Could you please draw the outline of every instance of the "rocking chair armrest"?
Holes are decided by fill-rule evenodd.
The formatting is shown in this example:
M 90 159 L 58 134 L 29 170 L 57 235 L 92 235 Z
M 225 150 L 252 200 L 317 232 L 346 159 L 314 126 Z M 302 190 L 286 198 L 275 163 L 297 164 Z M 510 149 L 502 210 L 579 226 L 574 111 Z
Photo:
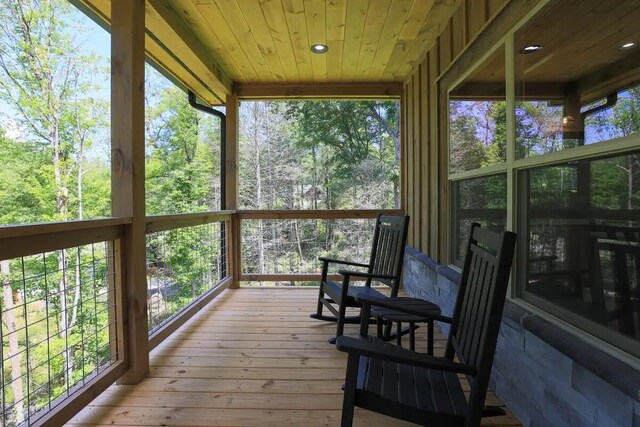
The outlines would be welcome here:
M 368 268 L 370 264 L 367 264 L 351 261 L 335 259 L 324 257 L 320 257 L 317 259 L 321 261 L 324 263 L 331 263 L 347 265 L 355 266 L 364 268 Z
M 413 351 L 387 343 L 378 338 L 356 338 L 344 336 L 339 336 L 336 342 L 336 348 L 340 351 L 377 359 L 419 367 L 459 373 L 473 376 L 477 375 L 477 371 L 476 367 L 459 363 L 422 353 L 417 353 Z
M 347 276 L 357 276 L 365 278 L 378 279 L 383 279 L 392 280 L 397 277 L 392 275 L 387 275 L 372 273 L 362 272 L 356 271 L 339 269 L 338 272 L 340 275 Z
M 378 296 L 374 294 L 366 293 L 360 293 L 354 296 L 357 301 L 365 305 L 370 305 L 387 308 L 400 312 L 412 315 L 419 316 L 450 324 L 453 322 L 453 318 L 441 314 L 438 306 L 428 301 L 415 298 L 411 299 L 404 297 L 394 297 Z M 417 304 L 411 304 L 407 302 L 415 301 Z M 434 308 L 436 312 L 434 314 Z

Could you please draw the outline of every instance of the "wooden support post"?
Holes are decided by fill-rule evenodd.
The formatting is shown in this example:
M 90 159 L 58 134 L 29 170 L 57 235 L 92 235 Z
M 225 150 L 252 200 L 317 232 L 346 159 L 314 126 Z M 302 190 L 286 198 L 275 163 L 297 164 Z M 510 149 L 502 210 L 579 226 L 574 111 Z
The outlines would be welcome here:
M 239 103 L 237 94 L 235 92 L 227 96 L 226 103 L 226 202 L 226 209 L 230 210 L 234 210 L 238 209 L 238 169 L 237 165 L 238 151 L 239 146 L 238 141 Z M 230 234 L 227 241 L 229 248 L 228 256 L 229 266 L 232 277 L 231 288 L 238 288 L 241 271 L 241 249 L 240 220 L 235 214 L 231 221 Z
M 148 374 L 149 366 L 147 307 L 145 216 L 144 114 L 145 22 L 145 0 L 111 0 L 112 31 L 111 104 L 112 148 L 112 216 L 132 217 L 132 223 L 128 225 L 122 247 L 122 256 L 117 260 L 122 262 L 122 293 L 125 298 L 124 312 L 127 371 L 119 380 L 119 384 L 137 384 Z

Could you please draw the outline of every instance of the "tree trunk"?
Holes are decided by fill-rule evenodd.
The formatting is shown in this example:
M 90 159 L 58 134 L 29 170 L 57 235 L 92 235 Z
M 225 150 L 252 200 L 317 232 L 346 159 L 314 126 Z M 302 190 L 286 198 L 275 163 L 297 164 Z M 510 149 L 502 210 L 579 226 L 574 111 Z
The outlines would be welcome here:
M 14 405 L 13 409 L 16 416 L 16 424 L 20 424 L 25 420 L 24 413 L 24 395 L 22 383 L 21 361 L 16 322 L 15 317 L 12 291 L 9 278 L 10 270 L 9 260 L 0 261 L 0 280 L 2 280 L 4 313 L 2 321 L 5 323 L 9 342 L 9 356 L 11 367 L 11 375 L 12 381 L 11 385 L 14 397 L 13 401 Z
M 254 121 L 254 143 L 256 191 L 256 209 L 263 209 L 262 190 L 260 147 L 258 129 L 260 125 L 258 103 L 254 103 L 253 117 Z M 263 220 L 258 220 L 258 231 L 257 235 L 258 245 L 258 263 L 259 273 L 264 273 L 264 229 Z

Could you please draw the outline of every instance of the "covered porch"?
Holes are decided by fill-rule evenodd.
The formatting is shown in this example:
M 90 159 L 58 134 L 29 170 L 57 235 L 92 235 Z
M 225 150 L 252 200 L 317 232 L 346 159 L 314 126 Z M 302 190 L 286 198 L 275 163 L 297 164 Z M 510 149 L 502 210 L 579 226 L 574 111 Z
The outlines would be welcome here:
M 639 3 L 623 2 L 531 0 L 70 0 L 73 5 L 109 31 L 111 39 L 110 218 L 4 226 L 0 228 L 3 292 L 2 426 L 43 425 L 339 425 L 347 356 L 326 341 L 335 334 L 335 324 L 309 319 L 316 306 L 319 271 L 295 271 L 293 262 L 277 271 L 255 271 L 245 257 L 252 238 L 250 224 L 268 222 L 289 229 L 292 248 L 297 225 L 312 221 L 319 229 L 335 223 L 354 232 L 342 239 L 356 241 L 364 258 L 373 221 L 380 214 L 411 216 L 401 292 L 437 303 L 450 316 L 459 290 L 462 249 L 474 221 L 492 230 L 517 232 L 518 245 L 486 404 L 505 407 L 507 415 L 483 419 L 482 425 L 509 426 L 567 425 L 640 427 L 640 104 Z M 398 167 L 387 179 L 396 199 L 388 209 L 318 209 L 317 204 L 285 209 L 249 209 L 241 202 L 240 103 L 295 100 L 397 101 L 399 113 L 394 141 Z M 219 205 L 204 211 L 149 216 L 145 203 L 145 64 L 149 64 L 183 91 L 191 106 L 220 120 Z M 353 423 L 364 426 L 408 425 L 358 408 Z M 436 339 L 436 355 L 442 355 L 448 331 L 443 323 Z M 73 310 L 90 320 L 72 325 L 60 320 Z M 425 350 L 424 328 L 418 330 L 418 350 Z M 315 236 L 314 244 L 329 252 L 329 242 Z M 348 324 L 345 335 L 356 335 L 357 326 Z M 311 185 L 299 193 L 317 194 Z M 78 309 L 64 305 L 70 297 Z M 270 241 L 265 233 L 257 246 Z

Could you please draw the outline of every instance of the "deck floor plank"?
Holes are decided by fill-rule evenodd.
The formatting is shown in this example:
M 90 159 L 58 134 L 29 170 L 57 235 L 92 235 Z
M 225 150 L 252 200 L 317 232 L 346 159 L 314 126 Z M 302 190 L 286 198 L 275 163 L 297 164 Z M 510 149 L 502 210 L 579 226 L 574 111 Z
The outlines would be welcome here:
M 335 323 L 320 322 L 307 318 L 314 309 L 317 289 L 248 288 L 226 291 L 155 349 L 151 354 L 149 376 L 136 386 L 113 385 L 70 421 L 69 425 L 141 426 L 146 425 L 237 426 L 338 426 L 340 420 L 342 401 L 341 386 L 344 382 L 346 354 L 337 351 L 326 340 L 335 333 Z M 354 421 L 355 426 L 406 426 L 410 424 L 367 411 L 356 409 Z M 485 426 L 521 426 L 511 414 L 482 421 Z M 436 354 L 442 354 L 447 343 L 441 335 L 435 339 Z M 493 393 L 488 393 L 487 404 L 502 405 Z M 357 334 L 358 325 L 347 325 L 346 334 Z M 417 339 L 418 350 L 426 350 L 425 339 Z

